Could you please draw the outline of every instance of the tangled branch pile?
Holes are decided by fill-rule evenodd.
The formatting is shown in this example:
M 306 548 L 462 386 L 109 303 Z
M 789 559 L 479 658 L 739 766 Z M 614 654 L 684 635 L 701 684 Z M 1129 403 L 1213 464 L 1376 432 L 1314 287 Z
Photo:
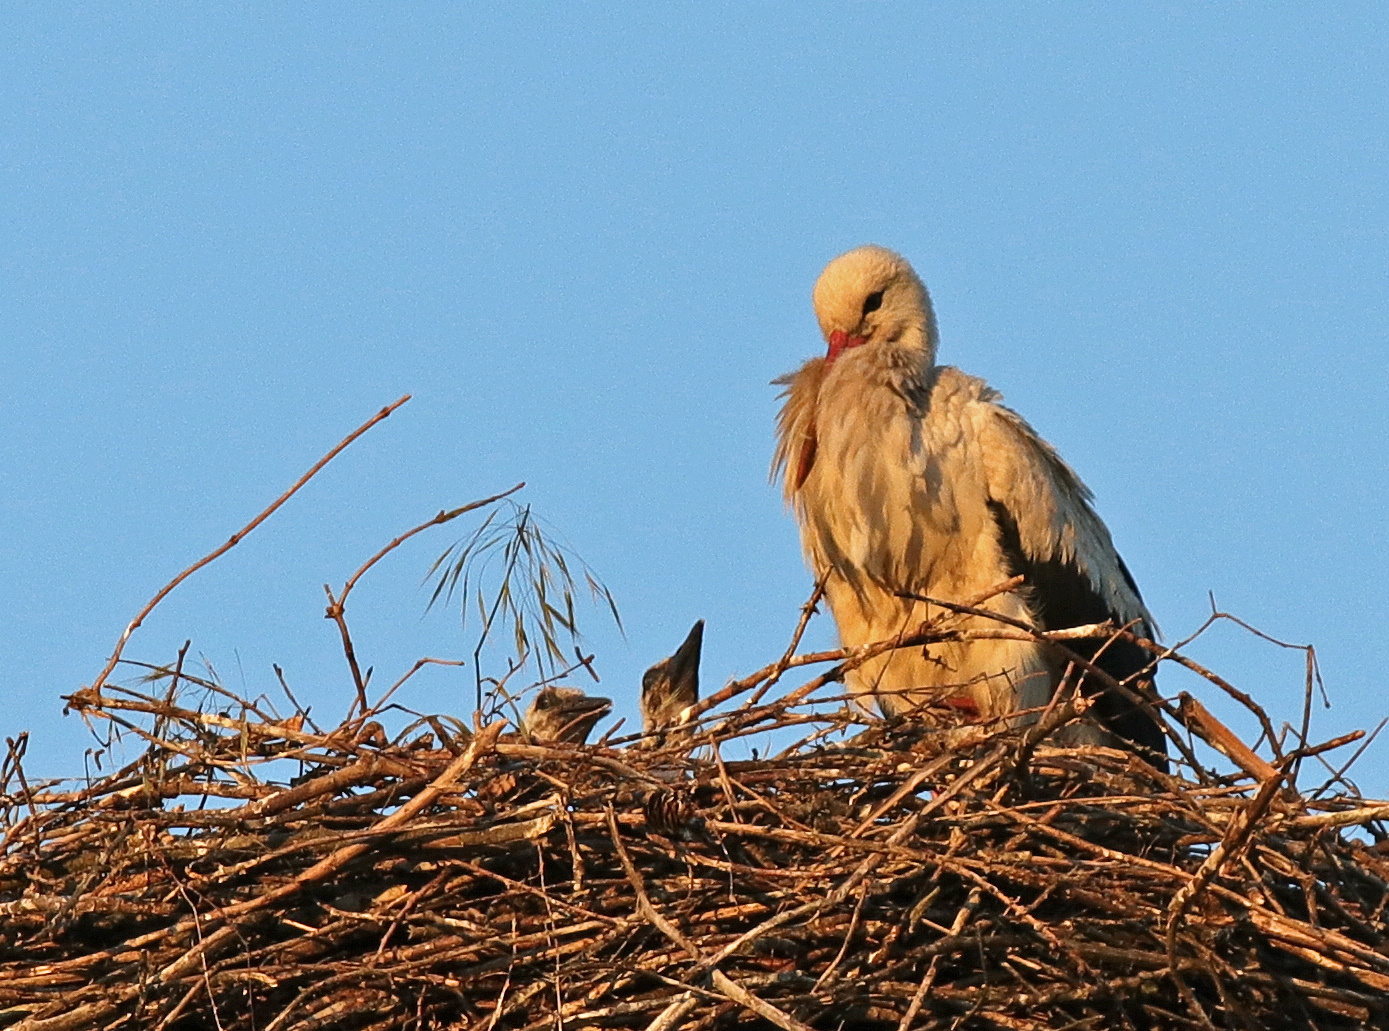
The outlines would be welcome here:
M 0 1025 L 21 1028 L 621 1028 L 1348 1028 L 1389 1021 L 1389 857 L 1340 831 L 1389 817 L 1389 808 L 1346 795 L 1316 802 L 1287 788 L 1288 755 L 1269 777 L 1166 776 L 1122 751 L 1049 749 L 1036 733 L 987 726 L 942 733 L 920 720 L 855 728 L 848 708 L 826 718 L 784 701 L 744 707 L 662 747 L 542 746 L 502 732 L 501 720 L 471 733 L 436 717 L 389 742 L 363 718 L 317 733 L 301 714 L 278 720 L 249 702 L 183 707 L 172 667 L 158 695 L 108 688 L 71 697 L 74 710 L 142 734 L 148 747 L 132 765 L 74 791 L 29 789 L 13 751 L 5 767 L 4 852 L 0 862 Z M 732 739 L 770 728 L 809 730 L 810 737 L 773 758 L 728 759 Z
M 962 636 L 946 622 L 857 651 L 794 656 L 811 604 L 783 658 L 701 703 L 688 724 L 655 740 L 548 746 L 511 732 L 494 713 L 469 730 L 450 717 L 423 717 L 390 738 L 374 719 L 404 678 L 372 706 L 343 612 L 349 592 L 371 567 L 408 538 L 514 493 L 444 512 L 395 539 L 328 597 L 357 696 L 341 726 L 320 730 L 301 707 L 286 717 L 173 665 L 153 669 L 146 692 L 106 684 L 132 633 L 164 596 L 263 522 L 336 454 L 406 401 L 403 397 L 357 429 L 226 544 L 173 578 L 131 622 L 102 674 L 67 701 L 87 721 L 144 742 L 128 766 L 73 788 L 26 779 L 21 735 L 0 764 L 0 1027 L 39 1031 L 128 1028 L 281 1031 L 318 1029 L 765 1028 L 879 1031 L 914 1028 L 1352 1028 L 1389 1025 L 1389 853 L 1344 833 L 1358 826 L 1383 843 L 1389 804 L 1369 804 L 1335 771 L 1320 791 L 1295 789 L 1300 763 L 1360 736 L 1309 746 L 1305 724 L 1291 753 L 1254 702 L 1181 655 L 1152 646 L 1156 662 L 1183 664 L 1252 709 L 1272 759 L 1261 758 L 1192 699 L 1160 709 L 1176 725 L 1181 775 L 1166 775 L 1125 751 L 1050 747 L 1047 734 L 1084 715 L 1084 699 L 1063 691 L 1033 726 L 961 725 L 958 710 L 882 724 L 831 697 L 846 668 L 884 650 Z M 445 590 L 468 580 L 471 558 L 503 553 L 507 577 L 489 601 L 474 664 L 499 613 L 520 643 L 537 634 L 553 658 L 557 630 L 575 631 L 567 565 L 522 512 L 499 538 L 486 522 L 442 570 Z M 1101 626 L 1046 633 L 1013 623 L 987 634 L 1031 634 L 1061 648 L 1068 637 L 1126 633 Z M 1186 735 L 1198 737 L 1240 768 L 1228 776 L 1203 766 Z M 822 662 L 829 669 L 778 698 L 770 691 L 789 670 Z M 766 759 L 744 739 L 769 734 L 803 739 Z M 516 594 L 510 576 L 532 559 L 532 592 Z

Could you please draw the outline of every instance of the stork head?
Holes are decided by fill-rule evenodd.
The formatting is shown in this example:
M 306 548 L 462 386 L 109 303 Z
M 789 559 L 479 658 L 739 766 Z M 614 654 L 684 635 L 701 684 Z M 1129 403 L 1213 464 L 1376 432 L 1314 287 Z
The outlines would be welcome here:
M 897 253 L 872 244 L 851 250 L 829 262 L 814 286 L 813 303 L 816 316 L 829 347 L 827 363 L 832 363 L 846 350 L 860 346 L 889 346 L 920 355 L 926 365 L 934 364 L 936 339 L 935 319 L 927 290 L 909 263 Z
M 547 686 L 536 695 L 522 719 L 522 731 L 535 743 L 561 743 L 583 744 L 594 724 L 611 710 L 611 701 L 606 698 L 586 695 L 580 688 L 561 686 Z
M 643 678 L 640 706 L 644 730 L 647 734 L 658 732 L 681 722 L 684 710 L 695 704 L 699 698 L 699 667 L 701 658 L 704 621 L 699 619 L 694 625 L 684 641 L 674 654 L 660 661 L 647 670 Z

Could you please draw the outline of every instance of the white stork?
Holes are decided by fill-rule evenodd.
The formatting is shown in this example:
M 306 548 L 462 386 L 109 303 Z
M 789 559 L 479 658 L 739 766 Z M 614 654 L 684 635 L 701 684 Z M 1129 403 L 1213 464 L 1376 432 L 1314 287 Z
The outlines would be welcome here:
M 1052 448 L 983 381 L 936 362 L 937 326 L 926 289 L 905 258 L 881 247 L 865 245 L 832 260 L 814 286 L 813 305 L 829 351 L 776 382 L 786 386 L 773 467 L 798 518 L 806 560 L 824 586 L 844 646 L 864 645 L 912 630 L 939 608 L 899 596 L 904 593 L 962 602 L 1015 575 L 1025 576 L 1023 590 L 994 597 L 986 608 L 1052 630 L 1111 619 L 1151 638 L 1155 625 L 1079 478 Z M 952 696 L 988 717 L 1043 706 L 1053 694 L 1065 666 L 1046 646 L 1016 639 L 943 643 L 891 651 L 848 674 L 849 689 L 875 698 L 886 715 L 902 713 L 925 701 Z M 1132 702 L 1087 683 L 1085 693 L 1098 696 L 1091 711 L 1107 729 L 1150 750 L 1155 764 L 1165 752 L 1164 735 L 1151 717 Z M 1144 668 L 1148 656 L 1132 643 L 1116 640 L 1099 650 L 1096 665 L 1120 680 Z M 998 622 L 967 616 L 962 626 L 999 628 Z M 1098 728 L 1078 739 L 1104 743 L 1110 736 Z

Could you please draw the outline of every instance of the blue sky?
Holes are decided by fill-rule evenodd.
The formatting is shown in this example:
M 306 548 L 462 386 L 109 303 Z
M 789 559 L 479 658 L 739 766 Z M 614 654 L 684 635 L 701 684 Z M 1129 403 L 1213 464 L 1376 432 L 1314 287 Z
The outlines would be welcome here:
M 705 683 L 750 670 L 779 655 L 809 586 L 790 518 L 765 480 L 776 394 L 767 382 L 821 348 L 807 298 L 816 273 L 836 253 L 869 240 L 903 251 L 931 286 L 942 329 L 941 359 L 987 378 L 1079 469 L 1170 640 L 1198 626 L 1210 600 L 1275 636 L 1317 644 L 1333 708 L 1315 716 L 1322 737 L 1389 715 L 1384 679 L 1389 285 L 1389 14 L 1378 4 L 861 5 L 332 5 L 41 5 L 0 14 L 0 529 L 0 658 L 10 699 L 3 733 L 31 729 L 34 773 L 79 773 L 89 736 L 58 699 L 94 677 L 126 623 L 167 578 L 224 540 L 368 414 L 407 391 L 415 400 L 353 447 L 245 543 L 179 588 L 131 641 L 128 657 L 168 662 L 186 637 L 234 690 L 273 692 L 273 662 L 325 718 L 345 709 L 352 691 L 320 585 L 339 584 L 383 542 L 441 509 L 527 481 L 524 497 L 609 584 L 627 622 L 625 641 L 593 611 L 585 621 L 607 692 L 631 715 L 640 671 L 706 617 Z M 397 551 L 358 587 L 348 612 L 364 662 L 391 681 L 419 655 L 462 656 L 471 650 L 452 613 L 425 612 L 424 570 L 457 533 L 446 529 Z M 1302 658 L 1224 627 L 1190 652 L 1294 722 L 1302 705 Z M 466 712 L 473 671 L 432 669 L 413 680 L 405 701 L 419 708 Z M 1358 768 L 1367 791 L 1389 793 L 1381 744 Z M 1230 713 L 1209 688 L 1175 674 L 1163 681 Z

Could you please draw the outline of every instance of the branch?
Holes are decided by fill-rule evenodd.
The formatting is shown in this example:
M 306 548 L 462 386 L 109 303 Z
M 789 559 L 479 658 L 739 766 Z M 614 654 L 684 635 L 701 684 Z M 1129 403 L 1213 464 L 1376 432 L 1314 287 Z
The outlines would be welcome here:
M 231 549 L 286 502 L 333 459 L 367 431 L 390 415 L 410 399 L 408 394 L 382 409 L 327 453 L 284 493 L 221 546 L 180 573 L 157 593 L 136 616 L 124 631 L 106 665 L 94 680 L 89 690 L 98 693 L 120 661 L 124 648 L 135 631 L 162 600 L 187 578 Z

